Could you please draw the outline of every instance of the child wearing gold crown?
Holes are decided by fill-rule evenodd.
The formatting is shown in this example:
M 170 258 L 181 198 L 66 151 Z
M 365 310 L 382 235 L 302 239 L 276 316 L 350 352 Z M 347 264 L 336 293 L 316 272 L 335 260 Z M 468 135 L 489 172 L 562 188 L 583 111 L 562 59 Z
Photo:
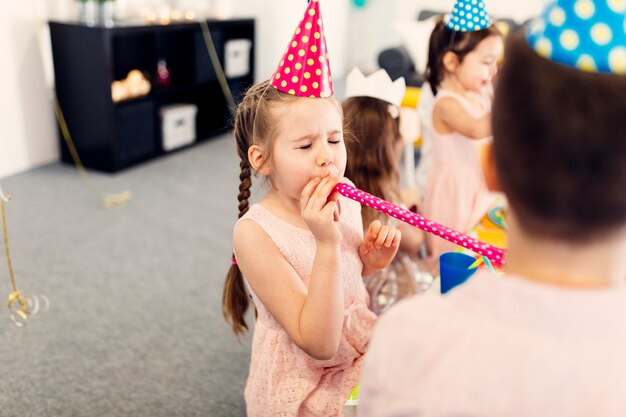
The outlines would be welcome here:
M 346 99 L 342 102 L 345 135 L 350 135 L 351 140 L 347 142 L 348 156 L 346 175 L 359 189 L 396 204 L 406 206 L 401 188 L 400 173 L 400 160 L 404 141 L 401 130 L 400 105 L 406 90 L 405 81 L 402 77 L 392 82 L 385 70 L 381 69 L 368 76 L 363 75 L 359 69 L 355 68 L 346 77 Z M 419 255 L 424 243 L 424 232 L 406 223 L 396 222 L 388 216 L 363 205 L 361 210 L 364 228 L 372 221 L 377 219 L 384 223 L 391 221 L 403 233 L 399 251 L 391 265 L 366 279 L 366 286 L 370 295 L 371 308 L 376 314 L 381 314 L 402 298 L 420 292 L 432 282 L 432 276 L 418 267 Z
M 440 17 L 430 36 L 426 77 L 434 97 L 424 128 L 425 142 L 430 144 L 429 160 L 430 166 L 424 194 L 423 212 L 425 217 L 458 231 L 467 232 L 479 222 L 494 202 L 494 195 L 487 190 L 480 166 L 480 150 L 491 134 L 491 95 L 492 81 L 497 69 L 497 62 L 502 50 L 502 38 L 484 7 L 483 0 L 457 0 L 449 18 Z M 436 271 L 440 254 L 454 249 L 454 245 L 430 234 L 427 239 L 431 269 Z
M 626 302 L 626 257 L 626 30 L 625 26 L 626 2 L 610 0 L 559 0 L 551 2 L 540 16 L 522 32 L 511 34 L 507 41 L 505 59 L 497 82 L 493 112 L 493 145 L 483 163 L 488 185 L 504 192 L 510 205 L 507 212 L 508 244 L 504 274 L 499 277 L 487 271 L 480 272 L 459 291 L 444 297 L 432 294 L 405 302 L 386 313 L 378 323 L 367 356 L 361 388 L 360 417 L 411 416 L 423 415 L 620 417 L 626 414 Z
M 243 317 L 251 298 L 256 310 L 250 369 L 245 391 L 248 417 L 289 416 L 340 416 L 349 393 L 359 380 L 362 360 L 376 315 L 369 310 L 363 277 L 387 266 L 397 252 L 401 234 L 392 226 L 384 226 L 378 221 L 372 222 L 364 238 L 359 204 L 339 196 L 333 189 L 345 172 L 346 152 L 343 134 L 341 106 L 334 98 L 318 0 L 311 0 L 290 44 L 271 80 L 253 86 L 246 94 L 236 111 L 234 133 L 240 158 L 239 217 L 233 236 L 234 254 L 223 292 L 223 311 L 236 333 L 241 334 L 248 328 Z M 269 180 L 269 190 L 258 204 L 249 205 L 252 170 Z

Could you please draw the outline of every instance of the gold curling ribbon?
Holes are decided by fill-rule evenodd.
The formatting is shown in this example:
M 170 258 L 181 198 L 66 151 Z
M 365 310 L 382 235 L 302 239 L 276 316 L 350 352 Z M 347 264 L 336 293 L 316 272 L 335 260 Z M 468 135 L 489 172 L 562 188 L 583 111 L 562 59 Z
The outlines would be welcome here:
M 5 202 L 11 201 L 11 197 L 4 194 L 0 186 L 0 206 L 2 222 L 2 227 L 5 250 L 11 283 L 13 290 L 10 294 L 8 299 L 7 306 L 11 313 L 10 316 L 12 321 L 19 327 L 26 325 L 30 312 L 27 305 L 26 298 L 19 291 L 16 285 L 8 241 L 8 236 L 6 222 L 6 217 Z
M 98 194 L 102 196 L 102 204 L 105 208 L 122 207 L 131 199 L 132 195 L 131 191 L 125 191 L 121 193 L 113 194 L 103 194 L 95 185 L 92 181 L 79 156 L 71 136 L 57 97 L 53 93 L 54 101 L 54 111 L 61 130 L 61 133 L 69 151 L 75 166 L 86 185 Z M 35 29 L 37 44 L 42 62 L 46 62 L 46 49 L 41 43 L 42 38 L 41 33 L 42 19 L 38 16 L 42 15 L 37 8 L 36 0 L 31 0 L 31 5 L 33 8 L 33 15 L 36 16 Z
M 58 99 L 55 96 L 54 101 L 55 113 L 61 130 L 62 136 L 66 144 L 76 167 L 84 182 L 93 190 L 99 194 L 102 194 L 97 188 L 91 179 L 80 158 L 70 134 L 69 130 Z M 122 207 L 132 198 L 132 194 L 129 190 L 118 193 L 105 194 L 102 201 L 103 206 L 108 209 L 118 207 Z
M 62 133 L 63 138 L 67 146 L 73 161 L 83 180 L 89 187 L 102 197 L 102 203 L 105 208 L 123 207 L 128 200 L 132 197 L 131 191 L 125 191 L 121 193 L 113 194 L 103 194 L 95 185 L 81 161 L 71 136 L 59 102 L 57 97 L 53 93 L 54 101 L 54 109 L 56 117 Z M 32 0 L 31 4 L 33 8 L 33 15 L 37 17 L 36 20 L 35 29 L 37 44 L 42 62 L 47 62 L 45 50 L 41 42 L 42 38 L 40 14 L 37 9 L 36 0 Z

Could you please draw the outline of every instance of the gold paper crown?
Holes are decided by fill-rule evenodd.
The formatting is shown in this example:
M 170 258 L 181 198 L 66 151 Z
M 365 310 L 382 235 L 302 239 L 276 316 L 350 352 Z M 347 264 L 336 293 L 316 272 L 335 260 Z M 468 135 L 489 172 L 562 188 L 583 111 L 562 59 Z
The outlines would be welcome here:
M 382 100 L 398 107 L 399 107 L 405 94 L 406 86 L 404 77 L 401 77 L 393 82 L 384 69 L 380 69 L 368 76 L 364 76 L 358 68 L 354 68 L 348 75 L 346 79 L 346 98 L 351 97 L 370 97 Z

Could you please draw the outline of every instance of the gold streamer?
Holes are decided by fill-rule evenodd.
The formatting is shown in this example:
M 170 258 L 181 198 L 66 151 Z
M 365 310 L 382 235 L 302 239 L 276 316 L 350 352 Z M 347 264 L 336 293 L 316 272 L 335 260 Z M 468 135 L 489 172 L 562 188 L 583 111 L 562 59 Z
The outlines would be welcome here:
M 55 95 L 54 100 L 54 104 L 55 114 L 61 130 L 62 136 L 66 144 L 79 173 L 87 185 L 96 191 L 98 190 L 92 181 L 81 160 L 69 132 L 69 128 L 68 127 L 59 102 Z
M 19 327 L 26 325 L 30 312 L 27 305 L 26 299 L 19 291 L 16 285 L 8 241 L 8 235 L 6 221 L 6 216 L 5 203 L 10 201 L 11 197 L 4 194 L 0 186 L 0 205 L 2 228 L 5 250 L 11 283 L 13 291 L 9 295 L 7 305 L 10 312 L 10 316 L 13 322 Z
M 62 136 L 67 146 L 71 156 L 78 171 L 86 185 L 99 194 L 102 195 L 91 179 L 80 158 L 70 134 L 69 130 L 58 99 L 55 96 L 54 101 L 55 114 L 61 130 Z M 104 207 L 108 209 L 116 207 L 122 207 L 132 198 L 132 194 L 129 190 L 118 193 L 107 194 L 102 197 L 102 203 Z
M 206 19 L 201 19 L 200 23 L 203 35 L 208 52 L 224 95 L 228 103 L 231 112 L 235 112 L 236 105 L 221 64 L 213 41 L 210 32 Z
M 74 143 L 71 137 L 67 124 L 57 97 L 54 94 L 54 109 L 57 120 L 62 133 L 62 136 L 67 146 L 73 161 L 80 175 L 87 186 L 101 196 L 103 206 L 106 208 L 123 207 L 128 200 L 132 197 L 132 192 L 126 191 L 119 193 L 103 194 L 95 185 L 91 179 L 80 158 Z M 42 62 L 46 62 L 46 54 L 44 52 L 44 48 L 41 43 L 41 26 L 40 19 L 36 20 L 35 29 L 37 44 Z M 31 4 L 33 8 L 33 15 L 39 16 L 35 0 L 31 0 Z

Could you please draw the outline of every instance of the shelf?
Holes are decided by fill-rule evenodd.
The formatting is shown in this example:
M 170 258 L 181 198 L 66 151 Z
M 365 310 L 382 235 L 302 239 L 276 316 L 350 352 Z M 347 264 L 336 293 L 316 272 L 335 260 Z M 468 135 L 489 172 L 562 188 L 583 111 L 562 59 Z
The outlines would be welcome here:
M 75 145 L 85 167 L 114 172 L 164 154 L 161 126 L 160 109 L 164 106 L 182 103 L 195 105 L 198 109 L 195 121 L 196 143 L 230 130 L 231 115 L 208 53 L 201 27 L 198 23 L 184 23 L 168 25 L 138 26 L 92 27 L 71 23 L 49 22 L 57 95 Z M 248 52 L 248 71 L 242 76 L 233 77 L 227 81 L 236 99 L 241 96 L 242 91 L 253 83 L 254 65 L 254 20 L 248 19 L 206 21 L 223 69 L 227 53 L 225 44 L 231 40 L 248 39 L 252 46 Z M 128 72 L 135 69 L 142 71 L 151 83 L 150 94 L 113 103 L 111 96 L 111 82 L 126 78 Z M 169 86 L 159 86 L 153 81 L 159 59 L 166 59 L 171 78 Z M 62 160 L 71 163 L 72 159 L 59 133 Z

